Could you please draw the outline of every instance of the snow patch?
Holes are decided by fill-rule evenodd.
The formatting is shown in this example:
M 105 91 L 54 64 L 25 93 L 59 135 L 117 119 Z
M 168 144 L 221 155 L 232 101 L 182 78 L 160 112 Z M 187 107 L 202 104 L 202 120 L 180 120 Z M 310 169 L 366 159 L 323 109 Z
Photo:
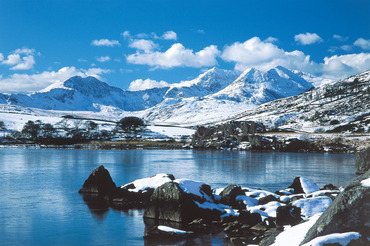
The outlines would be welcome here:
M 333 201 L 328 197 L 316 197 L 314 198 L 310 198 L 298 200 L 293 202 L 292 205 L 301 208 L 301 214 L 307 217 L 310 217 L 314 215 L 319 213 L 323 213 L 330 205 Z
M 305 222 L 292 227 L 290 226 L 285 226 L 284 228 L 285 230 L 276 237 L 275 242 L 270 246 L 295 246 L 300 245 L 309 229 L 313 226 L 320 216 L 322 214 L 317 214 L 313 216 L 309 219 L 309 220 Z
M 124 188 L 132 184 L 134 184 L 135 188 L 133 189 L 128 189 L 129 191 L 134 192 L 139 192 L 140 190 L 144 190 L 148 188 L 156 189 L 158 187 L 164 184 L 165 183 L 172 181 L 169 177 L 168 174 L 157 174 L 156 176 L 140 179 L 136 180 L 128 184 L 126 184 L 120 187 L 120 188 Z
M 347 245 L 349 243 L 353 240 L 359 239 L 361 236 L 361 234 L 357 232 L 347 232 L 345 233 L 335 233 L 323 236 L 318 237 L 303 245 L 301 246 L 322 246 L 328 244 L 339 244 L 343 246 Z
M 361 181 L 362 186 L 369 187 L 370 187 L 370 178 L 368 178 Z
M 319 191 L 320 189 L 320 187 L 310 180 L 307 179 L 303 177 L 300 177 L 300 180 L 302 188 L 304 192 L 305 193 L 307 194 L 312 193 L 316 191 Z
M 176 229 L 171 227 L 161 225 L 157 227 L 159 230 L 172 233 L 179 234 L 186 234 L 187 232 L 183 230 Z

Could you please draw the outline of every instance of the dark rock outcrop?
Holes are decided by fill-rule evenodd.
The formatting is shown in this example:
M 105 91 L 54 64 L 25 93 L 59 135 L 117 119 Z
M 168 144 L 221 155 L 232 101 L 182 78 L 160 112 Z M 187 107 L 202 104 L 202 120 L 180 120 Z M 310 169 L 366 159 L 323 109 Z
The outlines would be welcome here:
M 94 169 L 88 178 L 84 183 L 82 188 L 79 191 L 79 193 L 85 193 L 89 194 L 89 193 L 93 194 L 97 194 L 99 198 L 103 198 L 106 196 L 110 196 L 114 194 L 117 188 L 115 183 L 113 181 L 107 169 L 105 169 L 103 165 L 102 165 L 95 169 Z
M 235 207 L 239 205 L 237 201 L 236 202 L 236 197 L 239 195 L 245 195 L 245 193 L 243 192 L 241 187 L 236 185 L 228 185 L 220 194 L 221 198 L 220 202 L 224 204 L 229 205 L 233 207 Z
M 277 208 L 276 215 L 276 222 L 277 226 L 290 225 L 295 225 L 302 221 L 301 214 L 301 208 L 296 207 L 294 206 L 288 205 L 286 206 L 281 206 Z
M 370 168 L 370 147 L 368 148 L 363 150 L 356 153 L 355 157 L 356 169 L 356 174 L 363 174 L 369 170 Z
M 248 149 L 261 149 L 263 146 L 262 136 L 256 134 L 260 133 L 265 132 L 265 128 L 262 124 L 254 122 L 238 121 L 232 121 L 227 123 L 222 124 L 211 127 L 199 127 L 193 136 L 192 142 L 192 146 L 195 148 L 224 149 L 226 148 L 230 149 L 237 148 L 241 142 L 249 142 Z
M 295 177 L 292 184 L 287 188 L 293 188 L 294 190 L 293 194 L 309 193 L 320 190 L 319 189 L 319 187 L 314 183 L 313 182 L 302 177 Z
M 144 217 L 149 218 L 157 219 L 158 220 L 173 221 L 181 223 L 189 223 L 195 219 L 204 217 L 206 215 L 206 211 L 202 214 L 199 207 L 196 205 L 195 201 L 200 201 L 201 203 L 202 199 L 192 194 L 187 193 L 182 190 L 178 183 L 174 182 L 168 182 L 154 190 L 153 194 L 150 198 L 150 202 L 147 208 L 144 213 Z
M 360 232 L 363 238 L 370 237 L 370 187 L 362 185 L 364 184 L 360 182 L 370 178 L 370 170 L 361 176 L 354 179 L 345 189 L 333 202 L 328 209 L 324 212 L 313 226 L 309 230 L 302 244 L 306 243 L 319 236 L 327 235 L 333 233 L 342 233 L 351 231 Z

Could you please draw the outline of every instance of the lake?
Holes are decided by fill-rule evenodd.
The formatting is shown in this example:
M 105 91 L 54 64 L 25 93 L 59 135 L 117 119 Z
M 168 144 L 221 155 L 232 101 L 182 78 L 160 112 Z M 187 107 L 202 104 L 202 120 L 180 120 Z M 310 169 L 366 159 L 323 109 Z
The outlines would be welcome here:
M 213 188 L 218 188 L 233 184 L 273 191 L 287 188 L 296 176 L 303 176 L 315 182 L 320 186 L 331 183 L 338 186 L 345 186 L 355 175 L 354 156 L 345 154 L 264 153 L 254 152 L 232 151 L 161 150 L 89 150 L 1 148 L 0 153 L 0 245 L 143 245 L 144 224 L 141 210 L 116 211 L 109 208 L 103 212 L 89 208 L 84 202 L 78 191 L 93 169 L 103 164 L 109 171 L 116 185 L 126 184 L 136 179 L 147 177 L 160 173 L 171 173 L 177 178 L 185 178 L 205 182 Z M 223 245 L 223 239 L 216 236 L 202 238 L 199 244 Z

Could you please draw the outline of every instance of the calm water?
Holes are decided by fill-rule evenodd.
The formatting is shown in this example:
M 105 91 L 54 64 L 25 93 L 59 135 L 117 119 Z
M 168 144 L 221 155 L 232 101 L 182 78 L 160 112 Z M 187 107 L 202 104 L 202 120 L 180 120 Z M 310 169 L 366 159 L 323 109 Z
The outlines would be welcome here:
M 92 213 L 77 192 L 93 169 L 102 164 L 108 169 L 117 186 L 123 184 L 159 173 L 171 173 L 177 178 L 186 178 L 205 182 L 213 188 L 224 187 L 229 184 L 237 184 L 248 187 L 265 189 L 271 191 L 283 189 L 290 185 L 295 176 L 303 176 L 312 180 L 320 186 L 330 183 L 337 185 L 345 185 L 355 176 L 354 155 L 332 154 L 261 153 L 178 150 L 129 150 L 125 151 L 111 150 L 66 150 L 44 149 L 39 150 L 21 149 L 0 149 L 0 245 L 143 245 L 144 226 L 142 217 L 143 211 L 133 209 L 125 212 L 108 209 L 102 214 Z M 222 239 L 211 238 L 212 244 L 222 244 Z

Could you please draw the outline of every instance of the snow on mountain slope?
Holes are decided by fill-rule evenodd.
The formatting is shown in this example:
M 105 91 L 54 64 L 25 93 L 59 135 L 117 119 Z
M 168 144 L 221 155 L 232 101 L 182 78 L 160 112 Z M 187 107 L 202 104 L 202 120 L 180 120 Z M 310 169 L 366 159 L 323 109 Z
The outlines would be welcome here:
M 43 109 L 58 110 L 100 111 L 105 106 L 111 106 L 128 111 L 134 111 L 141 110 L 152 107 L 162 101 L 167 88 L 156 88 L 143 91 L 125 91 L 116 87 L 113 87 L 93 77 L 82 78 L 78 76 L 75 76 L 63 82 L 56 82 L 43 90 L 28 95 L 22 94 L 0 94 L 0 103 L 5 103 L 9 104 Z
M 127 91 L 111 86 L 92 77 L 83 78 L 76 76 L 62 82 L 57 82 L 38 92 L 27 95 L 23 94 L 0 94 L 0 104 L 16 105 L 24 107 L 63 111 L 81 111 L 101 113 L 114 118 L 130 115 L 141 117 L 150 122 L 178 124 L 185 125 L 194 125 L 217 121 L 229 118 L 233 115 L 239 114 L 259 105 L 279 98 L 296 95 L 313 87 L 298 73 L 282 67 L 277 67 L 263 73 L 255 69 L 248 69 L 241 74 L 237 72 L 212 68 L 194 79 L 162 88 L 155 88 L 139 91 Z
M 185 98 L 177 101 L 164 101 L 152 108 L 148 109 L 145 118 L 146 120 L 156 122 L 164 122 L 176 124 L 189 125 L 203 124 L 228 118 L 231 115 L 244 112 L 261 104 L 281 98 L 296 95 L 304 92 L 314 87 L 310 83 L 290 70 L 280 67 L 276 67 L 265 73 L 252 68 L 245 71 L 233 82 L 222 90 L 213 94 L 202 97 Z
M 261 122 L 270 129 L 275 128 L 295 130 L 307 132 L 322 132 L 326 131 L 343 132 L 370 132 L 370 71 L 362 73 L 337 82 L 328 83 L 299 95 L 280 99 L 261 105 L 255 108 L 229 118 L 229 120 L 249 120 Z
M 168 91 L 167 91 L 164 98 L 173 98 L 178 99 L 178 98 L 201 97 L 215 93 L 223 89 L 233 82 L 240 74 L 239 72 L 219 69 L 215 67 L 211 69 L 200 75 L 196 78 L 192 80 L 188 81 L 184 81 L 176 84 L 172 84 Z
M 290 70 L 289 70 L 280 66 L 263 73 L 253 68 L 245 71 L 231 84 L 227 87 L 214 95 L 215 98 L 219 98 L 238 101 L 256 105 L 258 105 L 281 98 L 296 95 L 304 92 L 309 89 L 314 88 L 311 84 L 301 77 Z

